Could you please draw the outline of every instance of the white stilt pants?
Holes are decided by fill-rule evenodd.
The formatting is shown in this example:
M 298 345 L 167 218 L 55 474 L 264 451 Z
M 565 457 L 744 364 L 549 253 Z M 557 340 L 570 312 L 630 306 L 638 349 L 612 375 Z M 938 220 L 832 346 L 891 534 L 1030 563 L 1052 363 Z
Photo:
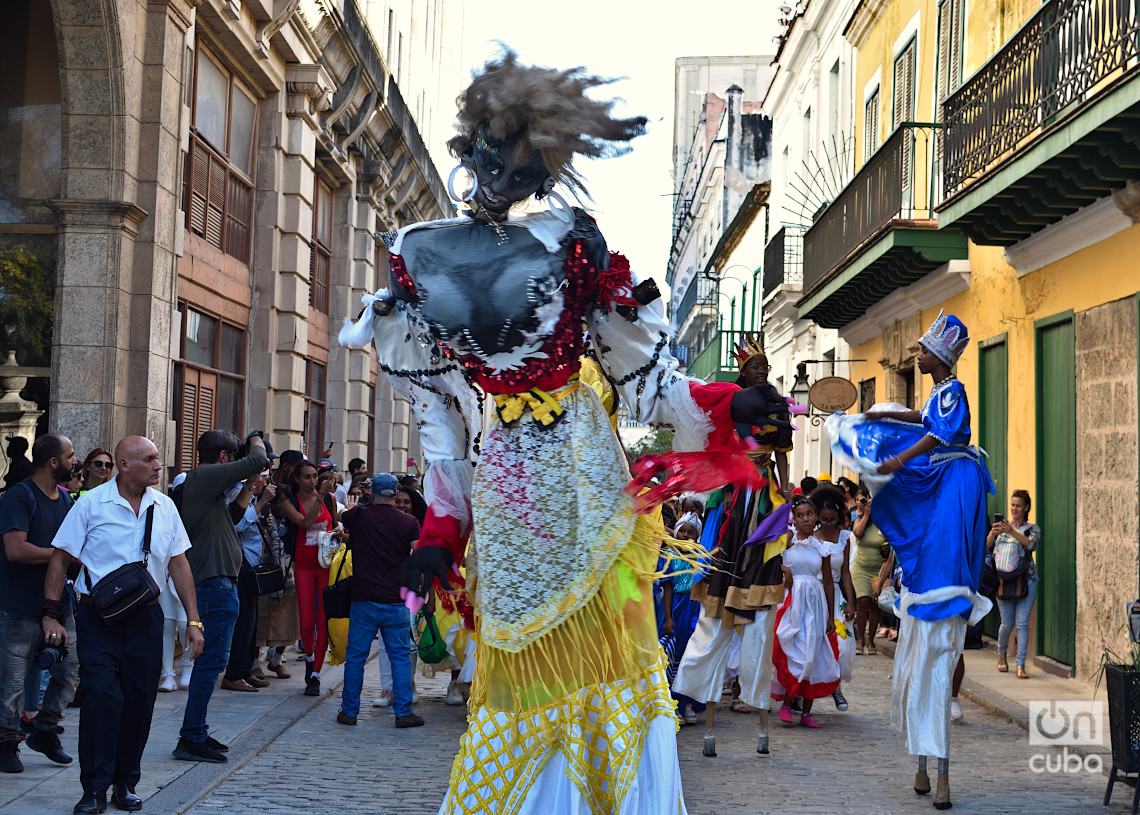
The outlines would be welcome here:
M 720 617 L 709 617 L 702 611 L 696 629 L 688 643 L 680 663 L 672 689 L 699 702 L 714 702 L 720 700 L 734 627 L 723 627 Z M 772 654 L 776 608 L 757 611 L 754 623 L 741 626 L 741 644 L 739 677 L 742 700 L 752 708 L 768 710 L 771 704 Z

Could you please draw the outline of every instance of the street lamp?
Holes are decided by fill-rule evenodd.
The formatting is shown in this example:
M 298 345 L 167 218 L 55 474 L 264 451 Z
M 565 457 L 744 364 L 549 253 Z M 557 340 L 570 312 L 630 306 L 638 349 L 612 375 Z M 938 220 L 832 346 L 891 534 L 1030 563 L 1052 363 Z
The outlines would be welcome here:
M 807 398 L 810 391 L 810 384 L 807 372 L 807 362 L 801 362 L 797 364 L 797 370 L 791 391 L 791 395 L 797 404 L 807 404 Z

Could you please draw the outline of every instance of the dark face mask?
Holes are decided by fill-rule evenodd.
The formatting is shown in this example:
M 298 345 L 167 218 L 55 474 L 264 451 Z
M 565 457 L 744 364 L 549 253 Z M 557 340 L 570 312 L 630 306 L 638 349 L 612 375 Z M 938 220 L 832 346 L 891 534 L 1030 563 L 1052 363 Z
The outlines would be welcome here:
M 361 506 L 367 506 L 371 505 L 373 496 L 371 491 L 363 491 L 359 500 L 358 505 Z

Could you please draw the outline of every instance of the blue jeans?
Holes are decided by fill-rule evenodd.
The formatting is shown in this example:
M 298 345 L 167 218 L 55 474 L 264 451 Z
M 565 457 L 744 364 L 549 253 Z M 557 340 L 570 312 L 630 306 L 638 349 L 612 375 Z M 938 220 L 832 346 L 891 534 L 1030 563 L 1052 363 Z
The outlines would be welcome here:
M 1030 614 L 1034 603 L 1039 579 L 1035 576 L 1027 580 L 1027 595 L 1017 600 L 1007 600 L 997 599 L 1001 620 L 998 636 L 998 654 L 1006 655 L 1010 635 L 1015 623 L 1017 630 L 1017 666 L 1024 667 L 1027 655 L 1029 635 L 1028 631 Z
M 20 703 L 24 696 L 25 679 L 31 665 L 38 667 L 35 661 L 44 646 L 42 623 L 31 621 L 0 611 L 0 743 L 17 742 L 19 730 Z M 51 678 L 40 710 L 36 717 L 37 727 L 42 730 L 53 730 L 60 720 L 62 712 L 74 696 L 79 674 L 74 617 L 68 616 L 64 624 L 69 638 L 67 657 L 56 663 L 47 672 Z
M 405 605 L 355 601 L 351 605 L 346 651 L 341 708 L 345 714 L 356 717 L 359 713 L 364 668 L 373 640 L 379 631 L 391 665 L 393 680 L 393 711 L 397 717 L 412 713 L 412 685 L 410 651 L 410 615 Z
M 191 678 L 180 737 L 192 742 L 204 742 L 208 735 L 206 716 L 208 704 L 219 676 L 227 666 L 234 629 L 239 611 L 239 603 L 235 579 L 220 576 L 195 582 L 195 592 L 199 616 L 204 628 L 204 649 L 195 661 Z

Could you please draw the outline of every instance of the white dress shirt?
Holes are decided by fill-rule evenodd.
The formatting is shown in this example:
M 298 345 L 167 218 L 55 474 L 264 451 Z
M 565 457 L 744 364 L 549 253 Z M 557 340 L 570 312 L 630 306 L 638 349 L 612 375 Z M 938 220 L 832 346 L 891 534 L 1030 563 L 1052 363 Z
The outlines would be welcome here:
M 127 563 L 143 561 L 142 550 L 147 510 L 151 505 L 155 506 L 147 568 L 157 584 L 166 590 L 169 559 L 190 549 L 191 545 L 176 507 L 171 499 L 154 488 L 147 488 L 143 496 L 138 515 L 118 491 L 117 475 L 107 482 L 81 495 L 57 532 L 51 546 L 68 552 L 82 563 L 85 572 L 76 582 L 76 590 L 85 595 L 99 580 Z

